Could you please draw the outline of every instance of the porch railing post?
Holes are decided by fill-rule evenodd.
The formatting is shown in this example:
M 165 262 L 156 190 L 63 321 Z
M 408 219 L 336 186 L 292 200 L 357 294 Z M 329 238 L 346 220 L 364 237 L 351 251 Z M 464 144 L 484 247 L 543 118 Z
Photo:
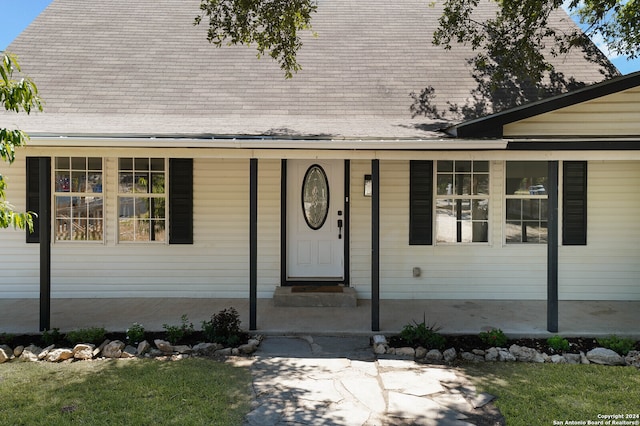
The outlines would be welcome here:
M 379 275 L 380 263 L 380 234 L 380 201 L 379 196 L 380 192 L 379 167 L 379 160 L 375 159 L 371 163 L 372 181 L 372 206 L 371 221 L 372 227 L 371 250 L 371 272 L 372 300 L 371 305 L 372 331 L 380 331 L 380 288 Z
M 249 291 L 250 301 L 250 330 L 257 330 L 257 227 L 258 215 L 257 211 L 258 205 L 258 159 L 252 157 L 250 160 L 250 257 L 250 287 Z
M 50 211 L 51 207 L 51 159 L 48 157 L 39 157 L 39 209 L 38 213 L 39 219 L 39 232 L 40 244 L 39 248 L 40 262 L 40 331 L 49 330 L 50 326 L 51 300 L 51 215 Z
M 559 165 L 558 161 L 549 161 L 548 166 L 548 241 L 547 294 L 547 330 L 550 332 L 558 332 L 558 227 L 558 193 L 559 179 L 558 175 Z

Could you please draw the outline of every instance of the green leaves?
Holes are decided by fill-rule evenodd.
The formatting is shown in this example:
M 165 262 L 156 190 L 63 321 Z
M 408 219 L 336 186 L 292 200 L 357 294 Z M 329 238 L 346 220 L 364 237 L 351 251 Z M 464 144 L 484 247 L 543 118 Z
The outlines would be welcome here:
M 15 56 L 11 54 L 3 52 L 0 63 L 0 102 L 7 111 L 19 112 L 23 111 L 29 114 L 33 108 L 42 111 L 42 101 L 39 96 L 37 88 L 31 79 L 25 77 L 18 80 L 13 79 L 14 72 L 20 72 L 20 67 Z M 6 228 L 10 226 L 21 229 L 28 228 L 31 233 L 33 229 L 33 213 L 16 213 L 12 205 L 6 201 L 6 182 L 0 174 L 0 228 Z M 16 147 L 24 146 L 29 136 L 22 131 L 0 128 L 0 158 L 10 164 L 14 162 Z
M 225 43 L 229 45 L 250 45 L 255 44 L 259 57 L 267 54 L 280 63 L 280 67 L 285 73 L 285 78 L 291 78 L 294 73 L 302 68 L 297 61 L 297 53 L 303 44 L 297 32 L 311 29 L 311 14 L 315 12 L 317 7 L 314 0 L 201 0 L 201 14 L 195 18 L 195 25 L 200 24 L 204 18 L 209 20 L 208 40 L 219 48 Z

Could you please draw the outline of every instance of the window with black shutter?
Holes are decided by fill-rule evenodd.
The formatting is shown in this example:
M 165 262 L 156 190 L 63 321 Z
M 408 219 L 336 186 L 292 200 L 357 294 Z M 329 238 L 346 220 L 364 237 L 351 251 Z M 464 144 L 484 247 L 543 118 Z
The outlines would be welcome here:
M 179 159 L 175 158 L 169 160 L 169 244 L 193 244 L 193 159 Z
M 433 161 L 410 161 L 410 198 L 409 245 L 432 245 L 433 211 Z
M 562 213 L 563 245 L 587 245 L 587 161 L 565 161 L 563 164 L 563 208 Z

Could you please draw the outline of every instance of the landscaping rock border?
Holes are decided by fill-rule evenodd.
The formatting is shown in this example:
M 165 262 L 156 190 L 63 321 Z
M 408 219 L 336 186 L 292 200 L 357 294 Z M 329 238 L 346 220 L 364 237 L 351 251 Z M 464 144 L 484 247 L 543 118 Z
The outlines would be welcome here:
M 119 340 L 111 341 L 107 339 L 97 348 L 92 344 L 78 344 L 71 348 L 56 348 L 54 344 L 43 349 L 33 344 L 26 346 L 17 346 L 13 349 L 7 345 L 0 345 L 0 364 L 13 361 L 35 362 L 42 361 L 57 363 L 58 362 L 71 362 L 81 360 L 111 359 L 148 358 L 179 360 L 190 357 L 205 357 L 222 358 L 230 356 L 247 356 L 253 354 L 258 348 L 263 338 L 260 334 L 250 337 L 248 342 L 237 347 L 229 347 L 216 343 L 199 343 L 195 345 L 173 345 L 167 341 L 159 339 L 154 340 L 154 347 L 147 341 L 140 342 L 136 347 L 128 345 Z
M 470 351 L 458 351 L 454 348 L 449 348 L 443 351 L 435 349 L 430 350 L 420 347 L 416 348 L 408 347 L 395 348 L 390 346 L 385 336 L 381 335 L 374 335 L 372 339 L 374 353 L 381 357 L 387 356 L 405 358 L 431 363 L 452 363 L 458 360 L 470 362 L 519 362 L 540 363 L 595 364 L 617 366 L 632 366 L 640 369 L 640 351 L 635 350 L 631 351 L 624 357 L 609 348 L 597 347 L 587 352 L 554 354 L 548 354 L 529 347 L 513 344 L 508 348 L 493 347 L 488 349 L 474 349 Z

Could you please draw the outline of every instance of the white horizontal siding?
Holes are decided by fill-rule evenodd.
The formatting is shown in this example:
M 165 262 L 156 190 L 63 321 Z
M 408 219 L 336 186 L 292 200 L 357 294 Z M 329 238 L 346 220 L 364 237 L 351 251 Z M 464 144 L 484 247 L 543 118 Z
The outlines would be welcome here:
M 577 247 L 561 247 L 560 252 L 559 291 L 561 299 L 618 300 L 640 300 L 640 222 L 637 217 L 640 210 L 640 162 L 603 162 L 595 161 L 588 164 L 588 223 L 587 246 Z
M 54 297 L 186 297 L 249 298 L 249 159 L 196 158 L 194 162 L 194 245 L 117 244 L 115 182 L 118 152 L 105 161 L 106 197 L 105 244 L 54 243 L 52 250 L 52 293 Z M 387 299 L 546 299 L 547 245 L 507 245 L 503 244 L 504 200 L 504 162 L 491 161 L 490 244 L 414 246 L 408 245 L 409 160 L 382 160 L 380 164 L 381 190 L 381 297 Z M 588 172 L 588 246 L 560 247 L 559 286 L 561 300 L 640 300 L 640 222 L 637 218 L 640 207 L 640 161 L 590 161 Z M 280 279 L 280 160 L 259 160 L 258 229 L 258 297 L 270 298 Z M 350 268 L 351 284 L 362 298 L 371 298 L 371 198 L 363 196 L 363 177 L 371 171 L 371 160 L 351 160 L 350 226 L 351 236 Z M 37 297 L 39 293 L 38 244 L 25 244 L 24 231 L 0 230 L 0 298 Z M 8 198 L 20 209 L 24 209 L 24 155 L 11 168 L 3 165 L 1 171 L 9 180 Z M 420 278 L 411 276 L 414 266 L 423 270 Z
M 640 135 L 640 122 L 638 118 L 640 111 L 640 88 L 635 88 L 546 113 L 503 126 L 505 137 L 540 136 L 619 136 Z

